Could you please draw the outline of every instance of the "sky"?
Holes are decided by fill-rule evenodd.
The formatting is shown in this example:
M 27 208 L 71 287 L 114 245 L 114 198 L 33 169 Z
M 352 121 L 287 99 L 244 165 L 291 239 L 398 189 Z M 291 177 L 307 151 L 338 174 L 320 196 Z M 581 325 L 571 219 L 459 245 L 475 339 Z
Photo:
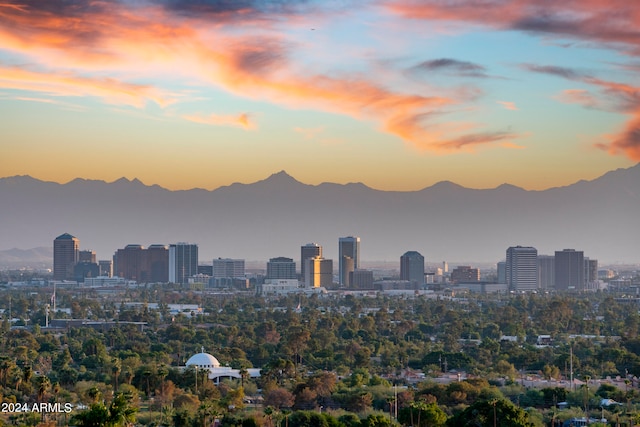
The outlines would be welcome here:
M 0 177 L 23 175 L 63 183 L 79 178 L 113 181 L 125 177 L 171 189 L 216 188 L 236 182 L 253 183 L 281 170 L 308 184 L 361 182 L 380 190 L 417 190 L 447 179 L 470 188 L 492 188 L 505 183 L 536 190 L 567 185 L 640 162 L 640 2 L 621 0 L 185 0 L 47 0 L 0 0 Z

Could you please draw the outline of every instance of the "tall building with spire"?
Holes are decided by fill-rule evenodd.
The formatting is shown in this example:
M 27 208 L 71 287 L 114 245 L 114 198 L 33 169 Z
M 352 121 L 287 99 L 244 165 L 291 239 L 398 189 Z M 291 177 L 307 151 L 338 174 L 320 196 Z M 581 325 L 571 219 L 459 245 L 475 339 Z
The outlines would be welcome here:
M 74 276 L 74 268 L 79 259 L 79 249 L 80 243 L 78 239 L 68 233 L 64 233 L 56 238 L 53 243 L 53 254 L 54 258 L 53 267 L 53 276 L 54 280 L 73 280 Z
M 360 268 L 360 238 L 358 237 L 349 236 L 339 238 L 339 280 L 341 285 L 346 286 L 350 286 L 349 273 L 350 273 Z

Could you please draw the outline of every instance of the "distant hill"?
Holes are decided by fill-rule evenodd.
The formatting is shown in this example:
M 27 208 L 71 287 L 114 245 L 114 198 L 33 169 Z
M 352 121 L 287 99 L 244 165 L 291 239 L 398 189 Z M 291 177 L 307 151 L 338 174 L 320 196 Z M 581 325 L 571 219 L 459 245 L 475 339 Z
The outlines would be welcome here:
M 79 238 L 82 249 L 95 249 L 99 259 L 110 259 L 116 249 L 135 243 L 146 246 L 157 243 L 193 242 L 199 245 L 201 261 L 218 257 L 238 257 L 250 260 L 263 260 L 278 256 L 287 256 L 299 260 L 301 244 L 316 242 L 323 246 L 325 257 L 336 259 L 338 237 L 350 235 L 360 236 L 362 260 L 396 261 L 406 250 L 418 250 L 430 262 L 439 261 L 496 262 L 504 258 L 506 247 L 513 245 L 530 245 L 547 254 L 566 248 L 584 250 L 586 256 L 608 262 L 640 263 L 640 228 L 638 218 L 640 211 L 640 165 L 610 172 L 597 179 L 542 191 L 529 191 L 509 185 L 480 190 L 465 188 L 450 182 L 442 182 L 419 191 L 401 192 L 375 190 L 360 183 L 306 185 L 282 171 L 253 184 L 234 184 L 209 191 L 200 189 L 173 191 L 122 178 L 112 183 L 80 179 L 64 184 L 41 181 L 24 175 L 0 179 L 0 249 L 11 248 L 51 247 L 54 237 L 67 232 Z
M 51 267 L 53 255 L 53 249 L 51 245 L 50 247 L 40 247 L 26 250 L 14 248 L 6 250 L 0 250 L 0 267 L 9 268 L 14 268 L 19 269 L 25 267 L 48 269 L 52 268 Z

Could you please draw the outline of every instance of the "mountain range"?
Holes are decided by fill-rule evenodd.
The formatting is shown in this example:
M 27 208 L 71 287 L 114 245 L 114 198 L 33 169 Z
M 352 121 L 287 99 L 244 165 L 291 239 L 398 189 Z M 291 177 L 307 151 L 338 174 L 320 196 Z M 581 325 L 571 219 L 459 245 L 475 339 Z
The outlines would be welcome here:
M 640 263 L 640 164 L 630 168 L 611 171 L 596 179 L 541 191 L 531 191 L 505 184 L 493 189 L 469 189 L 447 181 L 416 191 L 379 191 L 360 183 L 307 185 L 298 181 L 283 171 L 250 185 L 237 183 L 210 191 L 201 189 L 174 191 L 123 178 L 113 182 L 79 179 L 63 184 L 43 181 L 27 176 L 0 178 L 0 250 L 51 247 L 56 236 L 67 232 L 80 239 L 81 249 L 94 249 L 99 259 L 109 259 L 116 250 L 130 244 L 167 244 L 179 242 L 198 243 L 201 263 L 221 256 L 263 261 L 278 256 L 292 257 L 299 262 L 300 246 L 314 241 L 323 246 L 325 258 L 333 258 L 336 265 L 338 237 L 360 236 L 362 260 L 395 261 L 407 250 L 417 250 L 430 262 L 497 262 L 504 258 L 507 246 L 535 246 L 541 255 L 568 248 L 583 250 L 586 256 L 610 263 Z

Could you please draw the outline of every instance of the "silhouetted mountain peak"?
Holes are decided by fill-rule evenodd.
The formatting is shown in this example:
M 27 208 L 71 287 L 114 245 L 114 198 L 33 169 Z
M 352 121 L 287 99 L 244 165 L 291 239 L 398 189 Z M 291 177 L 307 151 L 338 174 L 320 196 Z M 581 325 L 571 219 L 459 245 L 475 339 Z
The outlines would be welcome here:
M 440 181 L 436 183 L 431 186 L 424 189 L 424 190 L 437 191 L 452 191 L 460 189 L 464 189 L 466 188 L 462 186 L 451 181 L 445 180 L 444 181 Z

